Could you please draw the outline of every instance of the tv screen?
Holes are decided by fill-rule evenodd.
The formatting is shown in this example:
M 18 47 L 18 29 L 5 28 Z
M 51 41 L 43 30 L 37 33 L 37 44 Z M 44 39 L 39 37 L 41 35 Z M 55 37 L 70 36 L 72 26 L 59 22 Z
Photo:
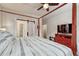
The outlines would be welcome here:
M 72 33 L 72 24 L 69 24 L 69 33 Z
M 61 25 L 61 29 L 62 33 L 66 33 L 66 25 Z
M 59 24 L 57 28 L 58 32 L 61 32 L 61 26 Z
M 72 24 L 61 24 L 63 25 L 58 25 L 57 28 L 57 32 L 60 33 L 72 33 Z

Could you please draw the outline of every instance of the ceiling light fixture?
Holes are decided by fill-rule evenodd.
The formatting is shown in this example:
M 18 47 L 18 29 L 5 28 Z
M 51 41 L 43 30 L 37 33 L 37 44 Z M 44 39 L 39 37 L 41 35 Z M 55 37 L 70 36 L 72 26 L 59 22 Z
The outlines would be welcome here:
M 44 9 L 47 9 L 49 6 L 46 2 L 43 6 Z

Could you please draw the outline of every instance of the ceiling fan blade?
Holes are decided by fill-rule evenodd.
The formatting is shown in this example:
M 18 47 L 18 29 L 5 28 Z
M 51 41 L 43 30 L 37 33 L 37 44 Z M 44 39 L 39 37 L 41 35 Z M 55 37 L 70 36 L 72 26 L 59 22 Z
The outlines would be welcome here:
M 50 7 L 51 6 L 56 6 L 60 4 L 58 3 L 48 3 Z
M 49 8 L 45 9 L 48 11 L 49 11 Z
M 39 10 L 43 8 L 43 7 L 42 5 L 41 7 L 36 10 Z

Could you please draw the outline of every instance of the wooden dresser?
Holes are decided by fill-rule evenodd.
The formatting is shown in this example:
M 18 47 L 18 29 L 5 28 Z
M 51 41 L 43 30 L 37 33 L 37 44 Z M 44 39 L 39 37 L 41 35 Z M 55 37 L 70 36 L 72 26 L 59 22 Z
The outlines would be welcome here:
M 72 35 L 59 34 L 55 34 L 55 40 L 54 41 L 64 45 L 70 48 L 71 48 L 71 41 Z

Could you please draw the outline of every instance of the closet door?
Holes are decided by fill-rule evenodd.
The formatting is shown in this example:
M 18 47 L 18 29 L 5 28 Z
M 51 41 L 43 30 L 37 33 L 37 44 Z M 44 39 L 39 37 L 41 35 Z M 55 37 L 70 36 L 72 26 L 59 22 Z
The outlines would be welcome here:
M 35 36 L 35 23 L 33 22 L 28 22 L 28 36 Z
M 17 21 L 17 37 L 27 37 L 27 22 L 25 21 Z

